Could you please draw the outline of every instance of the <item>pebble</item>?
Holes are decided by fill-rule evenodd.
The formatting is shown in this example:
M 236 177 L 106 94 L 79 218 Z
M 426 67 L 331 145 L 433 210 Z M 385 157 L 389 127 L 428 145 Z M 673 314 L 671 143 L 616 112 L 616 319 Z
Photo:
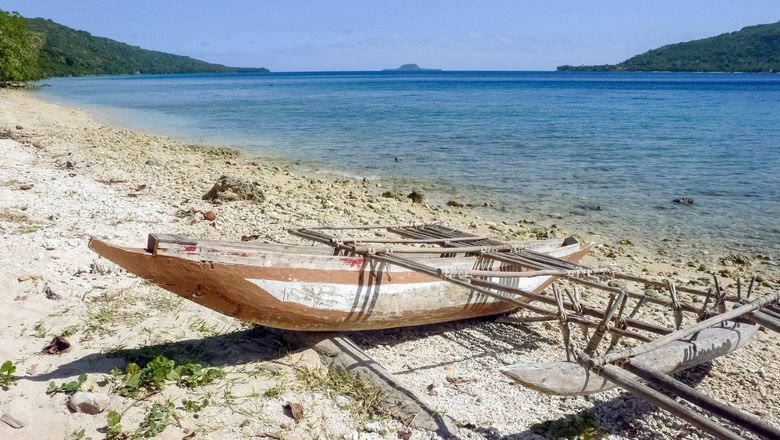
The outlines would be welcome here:
M 681 198 L 674 199 L 673 202 L 679 204 L 689 205 L 693 205 L 694 203 L 694 199 L 690 197 L 679 197 Z
M 386 430 L 386 427 L 384 423 L 380 421 L 373 421 L 369 422 L 364 423 L 364 430 L 368 432 L 380 433 Z
M 215 221 L 217 217 L 216 213 L 213 211 L 208 211 L 204 213 L 203 212 L 203 216 L 204 220 L 211 221 Z
M 350 399 L 345 396 L 341 395 L 337 395 L 334 400 L 335 400 L 336 405 L 340 407 L 348 406 L 350 403 Z
M 23 282 L 33 280 L 37 278 L 38 278 L 38 276 L 29 274 L 25 274 L 21 275 L 17 278 L 18 282 Z
M 319 354 L 314 349 L 306 349 L 295 353 L 292 353 L 287 361 L 288 362 L 298 368 L 314 370 L 324 368 Z
M 27 425 L 27 419 L 20 415 L 16 413 L 12 410 L 11 410 L 0 416 L 0 421 L 1 421 L 15 429 L 20 429 Z
M 78 391 L 71 396 L 67 404 L 69 409 L 74 412 L 79 412 L 93 415 L 101 413 L 108 407 L 110 400 L 109 396 L 104 394 Z

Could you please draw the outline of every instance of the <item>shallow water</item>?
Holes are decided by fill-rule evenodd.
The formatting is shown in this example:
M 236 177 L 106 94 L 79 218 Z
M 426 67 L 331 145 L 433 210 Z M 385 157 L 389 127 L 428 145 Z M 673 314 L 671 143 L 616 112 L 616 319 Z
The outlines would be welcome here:
M 494 215 L 512 222 L 522 218 L 543 218 L 576 231 L 644 242 L 649 246 L 664 238 L 691 252 L 701 249 L 720 253 L 759 251 L 780 257 L 780 75 L 760 74 L 593 73 L 521 72 L 428 72 L 422 73 L 350 72 L 344 73 L 299 73 L 130 76 L 54 79 L 40 92 L 46 97 L 89 108 L 109 108 L 116 123 L 204 142 L 226 143 L 360 177 L 389 178 L 455 197 L 464 202 L 495 205 Z M 681 195 L 695 198 L 694 206 L 682 206 L 670 202 Z

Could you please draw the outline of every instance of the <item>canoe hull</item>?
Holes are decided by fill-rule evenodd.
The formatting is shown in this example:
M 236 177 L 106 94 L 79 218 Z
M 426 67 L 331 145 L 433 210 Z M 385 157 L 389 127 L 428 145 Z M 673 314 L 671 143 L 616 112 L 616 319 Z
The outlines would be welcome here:
M 513 310 L 517 305 L 489 297 L 432 277 L 395 267 L 370 263 L 360 258 L 319 255 L 305 256 L 251 249 L 227 254 L 189 246 L 163 252 L 117 246 L 92 238 L 88 247 L 125 269 L 182 297 L 225 315 L 275 328 L 306 331 L 345 331 L 378 329 L 429 324 L 498 314 Z M 524 288 L 538 293 L 553 281 L 553 277 L 536 277 L 522 280 Z M 560 252 L 562 257 L 575 263 L 587 253 L 590 247 L 577 245 Z M 296 261 L 297 267 L 287 267 L 292 260 Z

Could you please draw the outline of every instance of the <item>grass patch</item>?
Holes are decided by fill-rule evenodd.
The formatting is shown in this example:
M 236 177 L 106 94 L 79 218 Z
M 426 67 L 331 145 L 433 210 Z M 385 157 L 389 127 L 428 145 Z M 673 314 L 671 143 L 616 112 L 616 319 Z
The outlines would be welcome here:
M 69 337 L 73 335 L 79 331 L 81 325 L 75 324 L 67 327 L 61 332 L 61 336 L 65 337 Z
M 148 315 L 148 310 L 144 310 L 143 308 L 133 307 L 135 302 L 133 297 L 129 295 L 127 290 L 122 290 L 113 299 L 104 299 L 98 298 L 90 302 L 87 307 L 87 318 L 83 326 L 83 334 L 80 340 L 85 341 L 92 340 L 94 336 L 109 336 L 115 334 L 115 326 L 120 323 L 129 326 L 137 325 L 145 319 Z
M 174 410 L 174 404 L 170 399 L 162 403 L 157 402 L 152 405 L 139 426 L 132 435 L 133 439 L 142 438 L 152 438 L 163 432 L 175 419 Z
M 51 329 L 46 327 L 44 320 L 40 320 L 35 323 L 33 327 L 34 335 L 35 336 L 39 338 L 45 338 Z
M 25 226 L 21 226 L 16 229 L 16 233 L 20 235 L 32 233 L 34 233 L 40 230 L 41 230 L 41 226 L 37 225 L 27 225 Z
M 362 420 L 377 416 L 382 416 L 385 412 L 380 405 L 383 395 L 382 390 L 366 383 L 358 376 L 352 374 L 348 371 L 343 369 L 335 369 L 324 371 L 310 369 L 302 369 L 297 372 L 297 378 L 303 387 L 308 389 L 328 392 L 334 396 L 339 395 L 350 398 L 350 403 L 347 407 L 352 413 Z
M 23 234 L 35 232 L 41 229 L 42 225 L 37 222 L 26 215 L 21 213 L 15 212 L 5 207 L 0 213 L 0 221 L 4 221 L 9 223 L 13 223 L 19 225 L 16 230 L 17 234 Z
M 110 411 L 107 416 L 106 440 L 135 440 L 145 438 L 151 438 L 155 437 L 161 433 L 176 420 L 176 416 L 174 412 L 175 407 L 173 401 L 167 400 L 164 402 L 155 402 L 148 410 L 139 426 L 132 432 L 127 432 L 123 431 L 121 414 L 116 411 Z
M 287 390 L 286 381 L 278 381 L 274 386 L 270 388 L 263 392 L 263 397 L 270 398 L 274 398 L 281 397 Z
M 0 213 L 0 220 L 5 221 L 10 223 L 25 224 L 34 224 L 35 222 L 30 218 L 27 215 L 15 212 L 5 207 Z
M 529 430 L 548 439 L 579 439 L 583 440 L 602 439 L 607 437 L 608 433 L 598 427 L 595 417 L 592 411 L 586 411 L 576 414 L 570 414 L 558 419 L 538 423 L 530 426 Z

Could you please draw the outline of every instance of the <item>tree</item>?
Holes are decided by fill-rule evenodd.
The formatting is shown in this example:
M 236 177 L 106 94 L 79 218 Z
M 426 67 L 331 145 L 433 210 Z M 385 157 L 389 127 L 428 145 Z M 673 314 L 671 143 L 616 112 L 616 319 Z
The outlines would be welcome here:
M 8 12 L 0 10 L 0 84 L 5 85 L 23 83 L 41 78 L 38 60 L 44 42 L 41 34 L 30 32 L 25 19 L 16 12 Z

